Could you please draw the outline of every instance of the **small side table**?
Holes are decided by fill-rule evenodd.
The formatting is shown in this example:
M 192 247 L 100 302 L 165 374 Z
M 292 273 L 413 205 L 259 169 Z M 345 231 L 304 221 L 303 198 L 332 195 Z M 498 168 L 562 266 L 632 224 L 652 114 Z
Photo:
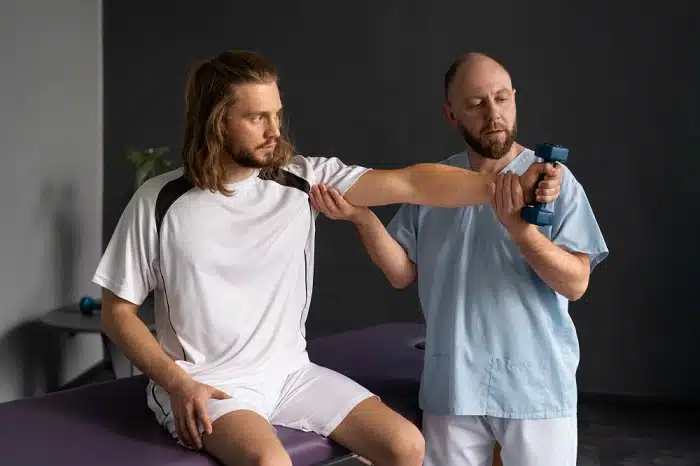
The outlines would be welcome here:
M 106 362 L 110 365 L 116 379 L 131 376 L 139 373 L 138 369 L 128 360 L 114 343 L 102 332 L 100 310 L 95 311 L 91 314 L 83 314 L 76 303 L 51 311 L 41 318 L 40 322 L 47 326 L 73 335 L 79 333 L 97 333 L 101 335 Z M 155 324 L 154 309 L 152 299 L 148 298 L 139 308 L 138 315 L 151 331 L 155 335 Z

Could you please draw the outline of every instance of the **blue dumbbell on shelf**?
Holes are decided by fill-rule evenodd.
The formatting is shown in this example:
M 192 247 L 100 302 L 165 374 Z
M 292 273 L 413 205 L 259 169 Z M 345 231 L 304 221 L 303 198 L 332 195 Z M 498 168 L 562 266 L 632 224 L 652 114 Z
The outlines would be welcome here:
M 89 296 L 85 296 L 80 299 L 79 304 L 79 308 L 81 313 L 85 314 L 90 315 L 97 311 L 101 309 L 101 300 L 93 298 Z
M 522 219 L 529 223 L 540 226 L 549 226 L 553 224 L 554 217 L 554 213 L 552 209 L 548 208 L 548 205 L 536 202 L 534 205 L 526 206 L 522 209 Z M 535 156 L 541 158 L 546 163 L 556 164 L 557 163 L 566 163 L 568 158 L 568 149 L 558 145 L 547 143 L 537 144 L 535 151 Z M 545 177 L 541 175 L 539 182 Z

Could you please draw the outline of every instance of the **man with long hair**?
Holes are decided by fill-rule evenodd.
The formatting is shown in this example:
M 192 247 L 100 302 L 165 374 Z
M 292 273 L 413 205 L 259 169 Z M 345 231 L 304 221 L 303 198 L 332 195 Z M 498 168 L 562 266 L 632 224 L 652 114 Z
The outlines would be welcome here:
M 525 172 L 538 160 L 535 152 L 516 143 L 517 127 L 515 93 L 508 70 L 495 60 L 481 53 L 468 53 L 455 60 L 445 73 L 444 116 L 465 140 L 466 149 L 445 159 L 443 164 L 485 174 L 501 174 L 492 188 L 491 206 L 470 206 L 452 210 L 408 203 L 402 206 L 387 227 L 367 208 L 354 206 L 352 200 L 323 185 L 312 187 L 312 205 L 331 218 L 353 221 L 370 256 L 394 286 L 402 289 L 421 277 L 418 288 L 426 324 L 425 356 L 420 404 L 424 414 L 422 427 L 426 445 L 425 466 L 471 466 L 491 464 L 495 443 L 501 444 L 495 464 L 530 466 L 574 466 L 577 458 L 576 373 L 580 353 L 574 325 L 567 306 L 586 292 L 591 272 L 609 253 L 584 189 L 568 168 L 563 167 L 562 195 L 553 202 L 554 223 L 543 228 L 525 222 L 520 215 L 525 204 L 517 174 Z
M 225 464 L 290 465 L 290 460 L 272 426 L 284 426 L 325 435 L 380 466 L 417 466 L 423 463 L 424 445 L 420 431 L 362 386 L 344 376 L 310 362 L 305 349 L 305 324 L 312 294 L 316 210 L 310 204 L 310 186 L 320 184 L 332 186 L 354 204 L 363 206 L 406 203 L 453 207 L 488 203 L 495 176 L 437 164 L 420 164 L 397 170 L 376 170 L 345 164 L 336 158 L 298 156 L 281 132 L 282 111 L 277 72 L 264 58 L 253 52 L 232 50 L 195 66 L 187 83 L 182 167 L 144 182 L 125 209 L 92 280 L 104 288 L 102 319 L 104 331 L 149 379 L 148 402 L 159 423 L 187 447 L 206 450 Z M 517 179 L 530 201 L 550 202 L 559 196 L 560 171 L 538 163 Z M 157 341 L 137 316 L 137 308 L 152 290 L 155 296 Z

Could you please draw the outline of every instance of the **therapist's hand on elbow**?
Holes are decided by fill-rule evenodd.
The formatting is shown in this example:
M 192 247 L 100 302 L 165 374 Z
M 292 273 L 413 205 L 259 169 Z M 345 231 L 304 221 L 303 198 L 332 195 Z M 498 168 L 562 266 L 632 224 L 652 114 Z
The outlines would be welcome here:
M 314 185 L 311 190 L 310 198 L 313 208 L 319 211 L 331 219 L 349 221 L 355 224 L 361 223 L 364 218 L 371 213 L 369 207 L 360 207 L 349 204 L 338 191 L 325 185 Z

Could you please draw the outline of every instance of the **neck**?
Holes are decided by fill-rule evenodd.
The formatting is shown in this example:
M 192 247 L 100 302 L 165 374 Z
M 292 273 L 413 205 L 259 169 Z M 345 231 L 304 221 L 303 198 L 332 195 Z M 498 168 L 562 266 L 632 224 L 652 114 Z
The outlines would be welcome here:
M 241 181 L 250 177 L 253 173 L 255 169 L 241 166 L 233 161 L 231 161 L 225 166 L 226 172 L 226 183 L 233 183 Z
M 516 156 L 525 148 L 516 142 L 514 142 L 508 152 L 502 157 L 498 159 L 493 159 L 484 157 L 469 147 L 467 149 L 467 153 L 472 169 L 477 172 L 490 173 L 498 173 L 516 157 Z

